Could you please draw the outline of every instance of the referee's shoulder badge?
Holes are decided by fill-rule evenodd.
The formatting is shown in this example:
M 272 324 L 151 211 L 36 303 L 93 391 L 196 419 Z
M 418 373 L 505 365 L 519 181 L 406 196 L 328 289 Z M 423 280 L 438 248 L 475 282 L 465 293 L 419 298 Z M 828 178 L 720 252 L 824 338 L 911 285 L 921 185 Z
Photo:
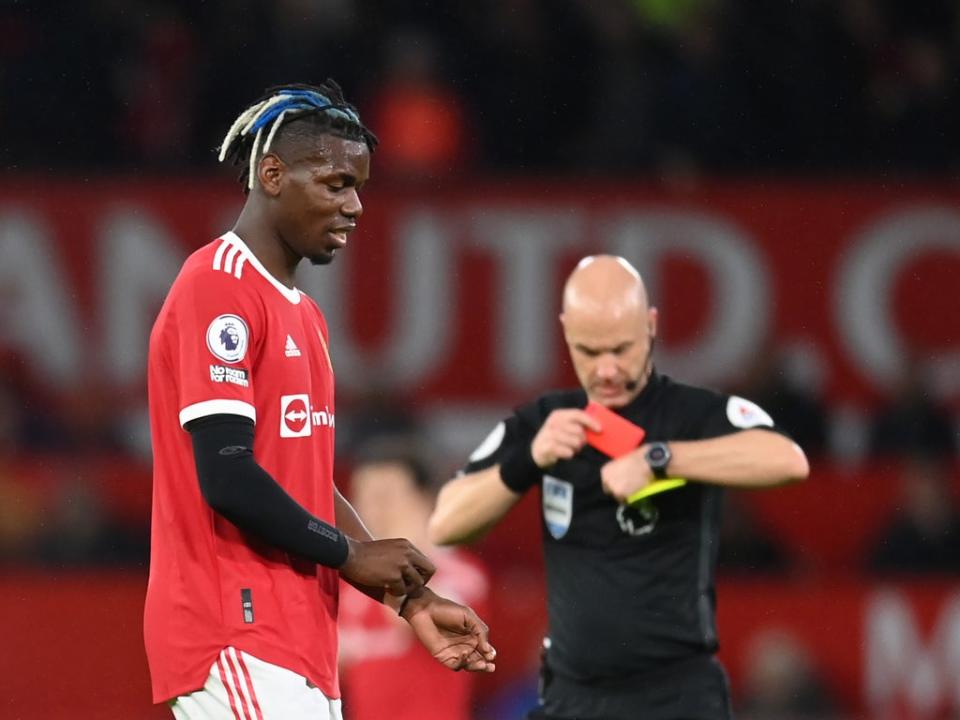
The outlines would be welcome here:
M 506 427 L 504 422 L 500 421 L 496 426 L 472 453 L 468 458 L 469 462 L 477 462 L 485 459 L 494 453 L 502 444 L 505 434 Z
M 770 415 L 756 404 L 749 400 L 738 396 L 730 396 L 727 403 L 726 413 L 730 423 L 736 427 L 743 429 L 755 428 L 760 426 L 773 427 L 774 423 Z

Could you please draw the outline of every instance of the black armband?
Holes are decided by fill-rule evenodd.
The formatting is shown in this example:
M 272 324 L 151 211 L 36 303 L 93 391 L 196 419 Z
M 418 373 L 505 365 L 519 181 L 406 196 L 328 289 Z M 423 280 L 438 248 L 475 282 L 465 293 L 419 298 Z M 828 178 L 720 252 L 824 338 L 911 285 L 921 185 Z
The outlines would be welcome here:
M 328 567 L 339 568 L 347 559 L 349 548 L 347 538 L 340 530 L 310 513 L 290 496 L 253 458 L 254 425 L 249 419 L 234 415 L 213 415 L 193 421 L 185 426 L 191 435 L 201 493 L 211 508 L 242 530 L 256 536 L 270 545 Z
M 517 493 L 522 494 L 542 480 L 542 469 L 537 465 L 532 457 L 530 445 L 521 445 L 508 450 L 500 464 L 500 475 L 503 482 L 509 489 Z

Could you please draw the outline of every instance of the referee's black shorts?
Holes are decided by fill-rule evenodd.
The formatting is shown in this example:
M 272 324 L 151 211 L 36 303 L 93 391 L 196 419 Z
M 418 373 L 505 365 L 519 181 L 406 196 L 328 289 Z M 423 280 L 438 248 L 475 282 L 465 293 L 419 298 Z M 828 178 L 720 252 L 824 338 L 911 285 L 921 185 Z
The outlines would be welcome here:
M 728 679 L 723 667 L 711 654 L 686 659 L 631 678 L 614 682 L 583 684 L 555 674 L 544 668 L 542 706 L 528 714 L 528 720 L 733 720 Z

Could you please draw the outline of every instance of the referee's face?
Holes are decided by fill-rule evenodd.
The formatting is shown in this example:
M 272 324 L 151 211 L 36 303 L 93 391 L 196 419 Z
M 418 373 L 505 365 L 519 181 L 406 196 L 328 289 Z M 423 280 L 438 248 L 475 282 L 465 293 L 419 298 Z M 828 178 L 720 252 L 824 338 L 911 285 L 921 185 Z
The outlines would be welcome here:
M 575 371 L 590 400 L 610 408 L 620 408 L 632 401 L 645 386 L 649 374 L 651 341 L 656 332 L 656 309 L 641 305 L 626 309 L 614 307 L 583 309 L 568 309 L 561 318 L 567 343 Z

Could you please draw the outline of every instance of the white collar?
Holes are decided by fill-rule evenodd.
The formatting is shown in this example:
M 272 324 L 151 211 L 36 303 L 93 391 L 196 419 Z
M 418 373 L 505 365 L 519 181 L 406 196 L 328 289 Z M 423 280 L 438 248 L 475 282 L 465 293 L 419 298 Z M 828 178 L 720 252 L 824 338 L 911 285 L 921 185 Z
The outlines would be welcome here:
M 239 252 L 243 253 L 249 263 L 266 279 L 289 301 L 294 304 L 299 304 L 301 297 L 301 293 L 296 287 L 290 288 L 280 282 L 271 274 L 266 269 L 260 261 L 238 235 L 234 231 L 229 231 L 220 237 L 225 242 L 238 248 Z

